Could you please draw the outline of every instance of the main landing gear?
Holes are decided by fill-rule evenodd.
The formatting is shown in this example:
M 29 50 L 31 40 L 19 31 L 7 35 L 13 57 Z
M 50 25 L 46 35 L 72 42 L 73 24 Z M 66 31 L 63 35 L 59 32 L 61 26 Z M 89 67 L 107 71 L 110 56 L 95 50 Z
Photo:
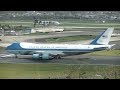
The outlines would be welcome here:
M 53 58 L 56 59 L 61 59 L 61 56 L 59 55 L 57 55 Z
M 17 54 L 15 54 L 15 58 L 18 58 Z

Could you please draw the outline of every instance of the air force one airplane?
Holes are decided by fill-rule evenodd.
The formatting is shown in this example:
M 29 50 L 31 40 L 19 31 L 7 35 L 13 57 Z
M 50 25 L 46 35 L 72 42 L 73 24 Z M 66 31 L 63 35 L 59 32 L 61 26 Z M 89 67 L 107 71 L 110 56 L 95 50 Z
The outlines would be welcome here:
M 115 45 L 110 45 L 108 44 L 109 42 L 114 29 L 115 28 L 109 28 L 106 30 L 92 41 L 89 45 L 73 44 L 40 44 L 28 43 L 22 42 L 20 43 L 16 42 L 18 43 L 13 43 L 5 49 L 10 53 L 15 54 L 17 58 L 17 55 L 32 55 L 32 58 L 35 59 L 47 60 L 54 59 L 54 58 L 58 59 L 64 56 L 75 55 L 83 54 L 92 52 L 97 51 L 106 50 L 104 49 L 109 49 L 113 46 Z

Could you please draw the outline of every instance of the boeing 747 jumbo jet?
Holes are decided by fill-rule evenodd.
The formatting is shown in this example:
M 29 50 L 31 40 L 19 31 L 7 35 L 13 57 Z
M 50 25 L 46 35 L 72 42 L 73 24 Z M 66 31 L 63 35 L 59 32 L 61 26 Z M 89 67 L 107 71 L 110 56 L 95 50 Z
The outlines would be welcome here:
M 40 44 L 30 43 L 22 42 L 20 43 L 16 42 L 18 43 L 13 43 L 5 49 L 10 53 L 17 55 L 15 56 L 20 55 L 32 55 L 33 60 L 34 59 L 47 60 L 54 59 L 54 58 L 58 59 L 64 56 L 75 55 L 83 54 L 92 52 L 97 51 L 106 50 L 104 49 L 109 49 L 114 45 L 110 45 L 108 44 L 109 42 L 114 29 L 115 28 L 109 28 L 106 30 L 92 41 L 89 45 L 73 44 Z

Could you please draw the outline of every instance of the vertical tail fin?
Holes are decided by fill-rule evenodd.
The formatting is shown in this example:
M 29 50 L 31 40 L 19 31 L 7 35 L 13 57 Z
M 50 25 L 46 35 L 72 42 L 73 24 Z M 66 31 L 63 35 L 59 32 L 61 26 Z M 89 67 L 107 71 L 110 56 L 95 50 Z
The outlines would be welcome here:
M 94 40 L 89 44 L 98 45 L 107 45 L 109 42 L 114 29 L 115 28 L 109 28 L 106 30 L 101 34 L 99 36 L 94 39 L 96 40 Z

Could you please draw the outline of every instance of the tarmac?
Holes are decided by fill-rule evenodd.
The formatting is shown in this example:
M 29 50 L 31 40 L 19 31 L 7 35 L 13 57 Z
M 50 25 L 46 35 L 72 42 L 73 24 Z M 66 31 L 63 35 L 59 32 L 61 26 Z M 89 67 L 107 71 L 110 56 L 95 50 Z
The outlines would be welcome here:
M 13 57 L 15 56 L 11 57 L 0 58 L 0 63 L 24 63 L 22 64 L 27 63 L 27 64 L 34 63 L 38 63 L 36 64 L 41 63 L 47 63 L 62 64 L 78 64 L 93 65 L 120 65 L 120 56 L 90 56 L 82 55 L 72 56 L 64 57 L 61 59 L 46 60 L 38 60 L 32 59 L 30 55 L 28 56 L 24 56 L 20 55 L 19 57 L 18 55 L 18 58 Z

